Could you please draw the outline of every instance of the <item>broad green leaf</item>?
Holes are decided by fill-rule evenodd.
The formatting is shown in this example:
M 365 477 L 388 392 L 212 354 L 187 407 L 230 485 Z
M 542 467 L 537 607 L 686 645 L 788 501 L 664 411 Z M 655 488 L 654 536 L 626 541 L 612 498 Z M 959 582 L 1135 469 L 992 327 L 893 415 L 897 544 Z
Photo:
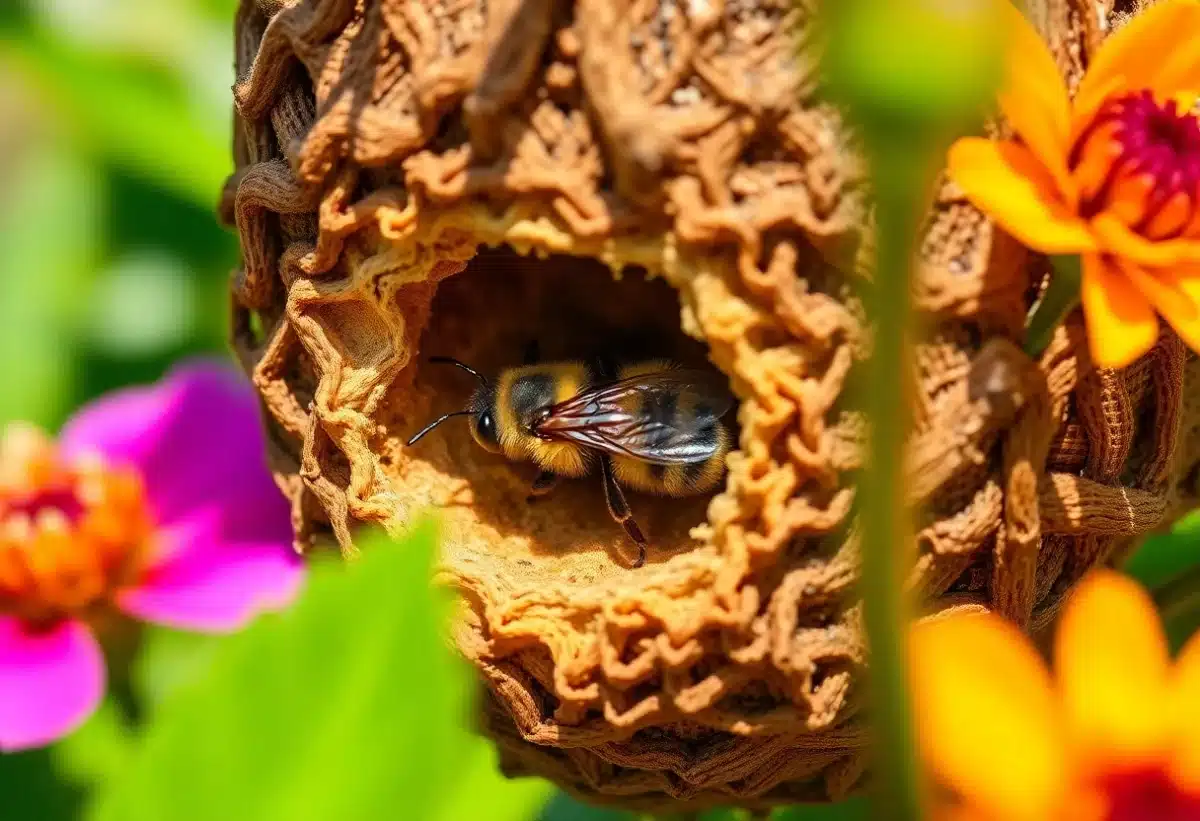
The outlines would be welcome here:
M 548 795 L 549 786 L 537 781 L 507 781 L 496 772 L 488 744 L 465 730 L 472 706 L 470 677 L 444 643 L 444 598 L 432 591 L 429 578 L 434 533 L 426 526 L 398 547 L 379 540 L 366 545 L 363 558 L 348 567 L 319 567 L 300 602 L 288 612 L 260 620 L 244 632 L 220 642 L 208 663 L 158 705 L 140 746 L 120 779 L 99 794 L 91 819 L 98 821 L 204 821 L 247 818 L 257 821 L 326 821 L 330 819 L 449 818 L 531 819 Z

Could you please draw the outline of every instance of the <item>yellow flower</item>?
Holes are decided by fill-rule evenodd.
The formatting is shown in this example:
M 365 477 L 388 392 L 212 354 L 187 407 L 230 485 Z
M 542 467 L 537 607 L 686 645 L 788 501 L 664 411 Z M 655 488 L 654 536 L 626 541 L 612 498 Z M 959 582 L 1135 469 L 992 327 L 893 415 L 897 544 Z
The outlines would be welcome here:
M 1027 639 L 1011 624 L 993 615 L 954 616 L 918 625 L 912 632 L 912 675 L 919 744 L 944 799 L 937 818 L 977 821 L 1179 821 L 1200 819 L 1200 635 L 1190 641 L 1173 667 L 1157 614 L 1148 595 L 1132 581 L 1111 571 L 1098 571 L 1087 578 L 1068 602 L 1056 635 L 1053 677 Z
M 949 174 L 974 204 L 1027 246 L 1049 254 L 1081 254 L 1083 263 L 1082 300 L 1093 359 L 1101 367 L 1124 367 L 1151 348 L 1158 337 L 1157 311 L 1193 349 L 1200 349 L 1200 128 L 1195 107 L 1200 81 L 1200 1 L 1164 0 L 1145 11 L 1108 39 L 1095 54 L 1072 102 L 1048 48 L 1016 8 L 1004 3 L 1010 36 L 1007 75 L 998 105 L 1020 140 L 961 139 L 952 146 L 948 160 Z

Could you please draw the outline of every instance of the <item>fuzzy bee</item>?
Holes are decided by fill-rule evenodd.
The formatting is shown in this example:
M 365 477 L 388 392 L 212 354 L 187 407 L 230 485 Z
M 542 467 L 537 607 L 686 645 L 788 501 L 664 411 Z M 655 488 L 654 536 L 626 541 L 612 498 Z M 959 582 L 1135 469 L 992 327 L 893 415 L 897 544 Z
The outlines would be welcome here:
M 532 462 L 541 469 L 531 488 L 529 500 L 548 494 L 562 477 L 584 477 L 599 465 L 609 512 L 639 548 L 634 568 L 644 564 L 647 541 L 632 515 L 621 486 L 649 493 L 679 497 L 703 493 L 715 487 L 724 474 L 724 458 L 730 447 L 730 434 L 720 420 L 735 402 L 716 373 L 683 368 L 661 360 L 640 362 L 615 368 L 576 361 L 524 365 L 503 370 L 492 380 L 462 362 L 446 357 L 434 357 L 429 362 L 455 365 L 473 375 L 479 383 L 466 408 L 440 417 L 408 440 L 410 446 L 450 417 L 468 415 L 471 435 L 482 448 L 512 460 Z

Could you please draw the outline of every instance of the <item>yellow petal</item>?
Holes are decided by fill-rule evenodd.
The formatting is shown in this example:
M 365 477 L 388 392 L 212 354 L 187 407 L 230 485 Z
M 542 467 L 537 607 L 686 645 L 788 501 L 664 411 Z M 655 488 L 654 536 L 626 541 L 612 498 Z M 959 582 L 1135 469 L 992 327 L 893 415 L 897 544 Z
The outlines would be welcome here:
M 1108 570 L 1094 572 L 1083 581 L 1066 606 L 1056 637 L 1055 656 L 1056 672 L 1072 747 L 1082 766 L 1130 769 L 1149 763 L 1162 753 L 1168 741 L 1171 722 L 1168 648 L 1153 602 L 1142 588 L 1126 577 Z
M 1195 266 L 1183 266 L 1167 269 L 1148 269 L 1129 263 L 1121 263 L 1120 268 L 1130 280 L 1145 296 L 1154 308 L 1176 331 L 1188 346 L 1195 350 L 1200 350 L 1200 270 Z
M 1159 332 L 1158 320 L 1148 300 L 1111 260 L 1094 254 L 1084 255 L 1081 299 L 1085 316 L 1090 351 L 1094 363 L 1100 368 L 1120 368 L 1129 364 L 1151 349 L 1157 340 Z
M 1134 232 L 1110 213 L 1101 213 L 1092 220 L 1091 227 L 1102 249 L 1111 254 L 1144 266 L 1159 267 L 1200 264 L 1200 240 L 1191 239 L 1149 240 Z
M 1063 745 L 1056 721 L 1053 693 L 1048 673 L 1032 646 L 1017 629 L 1000 618 L 989 615 L 954 616 L 917 625 L 912 631 L 911 666 L 917 734 L 923 755 L 940 782 L 959 793 L 967 803 L 998 819 L 1041 819 L 1060 797 L 1066 770 Z
M 964 138 L 955 142 L 948 155 L 948 174 L 973 203 L 1024 244 L 1046 253 L 1077 253 L 1095 250 L 1098 246 L 1087 225 L 1067 207 L 1051 176 L 1027 148 L 1016 143 L 978 138 Z
M 1148 8 L 1106 40 L 1092 61 L 1080 85 L 1076 99 L 1077 107 L 1090 108 L 1104 96 L 1103 89 L 1150 89 L 1163 96 L 1169 96 L 1185 90 L 1195 90 L 1200 64 L 1200 49 L 1181 47 L 1181 43 L 1193 44 L 1200 35 L 1200 3 L 1195 0 L 1166 0 Z
M 1019 10 L 1010 3 L 1001 3 L 1007 26 L 1008 40 L 1005 82 L 998 96 L 1000 107 L 1012 127 L 1048 171 L 1065 194 L 1072 188 L 1066 162 L 1070 144 L 1071 109 L 1066 87 L 1053 56 L 1037 31 Z
M 1200 631 L 1186 643 L 1177 660 L 1172 680 L 1172 715 L 1176 716 L 1175 727 L 1176 746 L 1169 765 L 1171 774 L 1176 783 L 1189 792 L 1200 794 Z

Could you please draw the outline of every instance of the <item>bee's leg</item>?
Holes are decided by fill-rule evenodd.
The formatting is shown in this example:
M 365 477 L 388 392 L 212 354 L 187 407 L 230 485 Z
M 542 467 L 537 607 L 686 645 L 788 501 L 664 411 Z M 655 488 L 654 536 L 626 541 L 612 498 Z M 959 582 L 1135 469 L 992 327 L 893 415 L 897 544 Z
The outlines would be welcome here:
M 531 503 L 537 499 L 551 492 L 558 483 L 560 478 L 558 475 L 549 471 L 541 471 L 536 478 L 526 499 L 527 503 Z
M 523 365 L 529 365 L 537 364 L 540 359 L 540 342 L 536 339 L 532 339 L 526 346 L 523 355 Z
M 611 516 L 622 525 L 626 533 L 638 546 L 638 557 L 632 567 L 641 567 L 645 562 L 647 540 L 633 518 L 622 489 L 615 480 L 610 461 L 606 456 L 600 459 L 607 506 Z

